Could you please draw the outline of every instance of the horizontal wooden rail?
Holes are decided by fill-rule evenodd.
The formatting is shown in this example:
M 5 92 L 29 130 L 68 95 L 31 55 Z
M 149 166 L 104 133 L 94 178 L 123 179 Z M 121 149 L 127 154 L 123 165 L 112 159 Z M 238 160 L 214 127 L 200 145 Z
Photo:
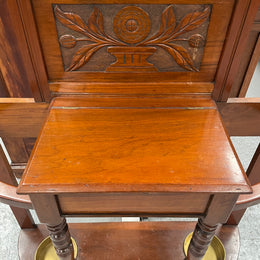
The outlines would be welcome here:
M 17 187 L 4 183 L 0 181 L 0 202 L 7 204 L 11 206 L 28 209 L 33 209 L 33 207 L 30 199 L 29 196 L 25 195 L 20 195 L 16 194 L 16 189 Z
M 29 137 L 37 137 L 40 131 L 42 125 L 47 115 L 48 108 L 49 104 L 47 103 L 21 103 L 23 102 L 15 103 L 4 103 L 0 101 L 0 137 L 20 137 L 24 138 Z
M 260 203 L 260 183 L 259 183 L 252 186 L 253 192 L 252 194 L 240 195 L 238 200 L 237 202 L 234 210 L 238 210 L 245 209 L 249 207 Z
M 220 102 L 217 103 L 218 108 L 225 126 L 230 136 L 260 136 L 260 99 L 252 99 L 251 101 L 248 99 L 237 99 L 235 100 L 231 100 L 230 103 Z

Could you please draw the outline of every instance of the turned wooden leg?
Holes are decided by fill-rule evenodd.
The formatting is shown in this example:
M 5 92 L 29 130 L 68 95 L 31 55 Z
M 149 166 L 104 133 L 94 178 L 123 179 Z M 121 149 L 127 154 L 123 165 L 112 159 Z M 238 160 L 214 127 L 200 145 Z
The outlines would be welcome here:
M 60 224 L 53 226 L 47 224 L 47 229 L 49 230 L 50 236 L 50 237 L 55 248 L 57 254 L 61 260 L 74 260 L 74 252 L 70 234 L 68 228 L 65 218 L 62 218 L 62 220 Z
M 188 250 L 187 257 L 188 260 L 197 260 L 202 259 L 206 252 L 210 244 L 212 239 L 214 236 L 216 229 L 218 225 L 210 226 L 205 224 L 202 219 L 199 219 L 194 231 L 193 234 Z

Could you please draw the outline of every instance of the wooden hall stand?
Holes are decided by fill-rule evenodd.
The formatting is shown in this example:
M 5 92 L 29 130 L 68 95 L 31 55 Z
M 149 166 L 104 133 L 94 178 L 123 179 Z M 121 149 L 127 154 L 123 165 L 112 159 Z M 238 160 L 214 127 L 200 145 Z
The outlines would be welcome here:
M 72 259 L 70 236 L 63 215 L 114 215 L 129 216 L 133 215 L 148 216 L 160 215 L 165 216 L 199 216 L 199 221 L 195 229 L 187 259 L 202 259 L 219 223 L 225 223 L 239 195 L 251 191 L 226 135 L 214 103 L 208 98 L 193 98 L 187 97 L 156 98 L 57 98 L 52 104 L 48 118 L 42 130 L 18 189 L 19 194 L 29 194 L 40 221 L 47 224 L 54 245 L 61 259 Z
M 169 2 L 139 1 L 135 3 L 119 0 L 116 5 L 111 1 L 101 0 L 96 4 L 91 4 L 87 1 L 65 0 L 55 1 L 30 0 L 5 2 L 0 12 L 3 23 L 13 25 L 8 31 L 3 25 L 2 47 L 0 84 L 5 79 L 3 95 L 12 94 L 12 79 L 22 86 L 17 90 L 30 89 L 26 94 L 46 104 L 33 104 L 40 117 L 35 114 L 34 120 L 25 121 L 16 116 L 25 126 L 21 131 L 9 129 L 16 138 L 39 136 L 17 191 L 22 194 L 29 194 L 30 198 L 15 196 L 14 187 L 3 185 L 8 194 L 0 197 L 1 201 L 17 206 L 35 209 L 42 223 L 46 223 L 57 251 L 61 259 L 72 259 L 70 236 L 64 216 L 186 216 L 199 218 L 188 253 L 188 259 L 201 259 L 219 223 L 226 222 L 237 200 L 251 195 L 239 195 L 252 192 L 223 127 L 217 108 L 210 94 L 220 97 L 229 86 L 223 90 L 220 82 L 230 79 L 229 75 L 221 78 L 223 69 L 230 70 L 233 66 L 225 66 L 230 54 L 236 53 L 230 47 L 243 30 L 231 30 L 228 26 L 234 24 L 245 4 L 251 11 L 250 1 L 216 0 L 200 1 L 178 0 Z M 79 248 L 78 259 L 184 259 L 183 242 L 187 234 L 194 229 L 195 223 L 175 223 L 76 224 L 68 227 Z M 46 230 L 41 226 L 33 230 L 23 230 L 20 237 L 20 259 L 33 259 L 34 249 L 32 241 L 37 245 L 46 234 Z M 227 258 L 236 259 L 238 253 L 236 228 L 227 226 L 216 231 L 227 249 Z M 6 43 L 18 35 L 17 48 L 23 52 L 12 52 Z M 44 117 L 43 113 L 48 114 L 40 135 L 37 131 Z M 13 115 L 7 104 L 7 123 L 12 122 Z M 245 200 L 252 204 L 257 202 L 259 195 Z M 49 100 L 57 96 L 46 113 Z M 27 112 L 32 114 L 30 104 L 26 104 Z M 17 105 L 16 112 L 25 106 Z M 224 45 L 226 38 L 230 44 Z M 27 72 L 19 71 L 19 66 Z M 12 62 L 14 67 L 8 67 Z M 24 143 L 27 148 L 27 138 Z

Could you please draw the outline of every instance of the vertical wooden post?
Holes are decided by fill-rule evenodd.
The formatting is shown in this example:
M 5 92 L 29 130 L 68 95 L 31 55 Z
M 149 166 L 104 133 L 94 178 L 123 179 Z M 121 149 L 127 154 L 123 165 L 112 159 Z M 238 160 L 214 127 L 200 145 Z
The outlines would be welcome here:
M 234 194 L 218 194 L 214 195 L 208 208 L 205 217 L 199 219 L 194 231 L 188 250 L 187 257 L 188 260 L 199 260 L 203 258 L 214 235 L 217 228 L 218 224 L 225 223 L 227 220 L 237 200 L 238 195 Z
M 260 182 L 260 144 L 259 144 L 254 155 L 246 172 L 249 179 L 252 185 L 253 185 Z M 234 225 L 238 225 L 242 218 L 246 210 L 247 209 L 243 210 L 234 211 L 228 220 L 227 224 Z
M 31 194 L 30 197 L 39 219 L 41 223 L 46 223 L 46 225 L 50 235 L 50 237 L 55 248 L 57 254 L 61 260 L 74 260 L 74 251 L 72 243 L 71 238 L 65 218 L 61 216 L 57 202 L 55 196 L 53 195 Z
M 17 181 L 14 176 L 12 172 L 11 168 L 9 164 L 2 148 L 0 144 L 0 180 L 8 184 L 12 185 L 17 186 Z M 21 228 L 31 228 L 35 227 L 34 224 L 32 217 L 28 209 L 23 209 L 10 206 L 12 207 L 10 207 L 13 212 L 16 219 Z

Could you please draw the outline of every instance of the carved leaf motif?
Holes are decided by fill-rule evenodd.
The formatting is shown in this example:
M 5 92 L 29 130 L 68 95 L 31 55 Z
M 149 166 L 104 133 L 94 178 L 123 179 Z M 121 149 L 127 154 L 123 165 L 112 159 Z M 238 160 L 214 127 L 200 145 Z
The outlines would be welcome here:
M 96 34 L 100 34 L 105 35 L 103 24 L 103 16 L 101 12 L 98 8 L 94 7 L 94 9 L 90 16 L 88 20 L 88 24 L 89 28 L 92 32 Z
M 177 33 L 179 36 L 180 34 L 188 32 L 193 30 L 199 27 L 202 23 L 206 21 L 208 17 L 210 12 L 210 8 L 208 7 L 203 10 L 205 11 L 200 12 L 196 12 L 188 14 L 182 19 L 178 25 L 175 30 L 175 38 Z
M 173 8 L 174 7 L 170 6 L 169 7 L 165 9 L 163 13 L 162 12 L 161 25 L 159 31 L 160 34 L 165 33 L 163 34 L 168 34 L 172 32 L 174 30 L 176 23 L 176 19 L 174 13 Z
M 168 51 L 169 54 L 171 55 L 178 65 L 187 70 L 192 71 L 198 71 L 194 66 L 193 61 L 188 52 L 184 47 L 177 45 L 172 44 L 168 45 L 162 44 L 161 47 Z
M 86 34 L 86 30 L 87 30 L 86 26 L 84 22 L 81 18 L 81 17 L 73 13 L 63 12 L 57 5 L 54 10 L 56 16 L 59 21 L 68 28 L 78 32 Z
M 66 70 L 67 71 L 72 71 L 76 70 L 81 67 L 88 62 L 88 61 L 94 53 L 104 46 L 105 45 L 94 44 L 90 44 L 92 45 L 88 45 L 84 46 L 77 51 L 74 55 L 72 59 L 71 64 Z

